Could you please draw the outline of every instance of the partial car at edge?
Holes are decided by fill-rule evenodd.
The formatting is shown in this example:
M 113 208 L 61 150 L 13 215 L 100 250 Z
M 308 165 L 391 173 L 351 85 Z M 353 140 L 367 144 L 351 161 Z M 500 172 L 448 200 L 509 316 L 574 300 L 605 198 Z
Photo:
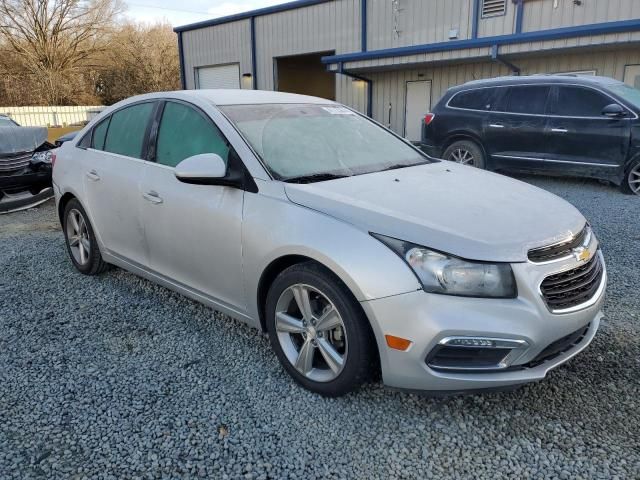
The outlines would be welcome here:
M 444 393 L 512 387 L 539 379 L 586 348 L 598 330 L 606 281 L 605 263 L 595 235 L 583 216 L 566 201 L 537 188 L 503 176 L 430 158 L 390 131 L 345 106 L 319 98 L 272 92 L 231 90 L 201 90 L 150 94 L 131 98 L 106 109 L 74 138 L 60 146 L 53 174 L 56 200 L 71 262 L 82 274 L 101 274 L 111 263 L 179 292 L 267 332 L 275 352 L 287 372 L 304 387 L 327 396 L 343 395 L 381 372 L 384 384 L 396 388 Z

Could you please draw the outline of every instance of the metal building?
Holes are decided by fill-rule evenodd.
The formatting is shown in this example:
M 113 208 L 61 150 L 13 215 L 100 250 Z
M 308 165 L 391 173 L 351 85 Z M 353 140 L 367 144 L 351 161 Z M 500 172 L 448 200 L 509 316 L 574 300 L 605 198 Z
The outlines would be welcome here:
M 357 109 L 412 140 L 418 140 L 422 117 L 449 87 L 474 79 L 513 74 L 556 73 L 596 74 L 617 78 L 640 88 L 640 0 L 300 0 L 284 4 L 177 28 L 183 88 L 254 88 L 302 93 L 334 99 Z

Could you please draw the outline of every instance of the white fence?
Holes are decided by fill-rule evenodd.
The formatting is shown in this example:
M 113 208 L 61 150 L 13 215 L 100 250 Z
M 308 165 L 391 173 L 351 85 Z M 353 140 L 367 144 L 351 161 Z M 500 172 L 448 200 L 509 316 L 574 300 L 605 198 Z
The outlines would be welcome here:
M 0 106 L 0 113 L 9 116 L 20 125 L 25 126 L 42 126 L 46 127 L 65 126 L 84 123 L 90 120 L 104 109 L 104 106 L 44 106 L 22 107 L 4 107 Z

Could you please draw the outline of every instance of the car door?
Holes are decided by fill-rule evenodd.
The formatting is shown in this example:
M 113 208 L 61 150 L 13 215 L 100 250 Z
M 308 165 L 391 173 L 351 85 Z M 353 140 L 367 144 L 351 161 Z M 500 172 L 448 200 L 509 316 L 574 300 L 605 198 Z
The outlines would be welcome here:
M 216 153 L 226 161 L 234 153 L 228 142 L 214 123 L 203 111 L 188 103 L 171 100 L 164 103 L 158 113 L 159 124 L 152 134 L 155 151 L 150 162 L 145 166 L 142 195 L 145 200 L 142 208 L 151 269 L 175 284 L 189 289 L 232 308 L 245 306 L 242 278 L 242 257 L 241 232 L 244 191 L 229 186 L 188 184 L 180 182 L 174 175 L 175 166 L 185 158 L 202 153 Z
M 549 162 L 559 164 L 555 167 L 566 172 L 571 171 L 579 172 L 599 168 L 616 168 L 623 164 L 627 156 L 629 145 L 631 112 L 627 118 L 610 118 L 602 114 L 604 108 L 608 105 L 618 102 L 606 94 L 590 87 L 571 85 L 559 85 L 554 88 L 551 114 L 547 127 L 548 134 Z
M 498 97 L 493 111 L 486 116 L 484 122 L 484 130 L 485 147 L 492 158 L 494 166 L 524 167 L 528 169 L 538 167 L 540 160 L 544 159 L 547 153 L 545 145 L 547 119 L 545 115 L 551 89 L 549 85 L 521 85 L 498 88 Z
M 147 257 L 143 226 L 140 215 L 141 200 L 140 187 L 143 171 L 147 131 L 156 102 L 143 102 L 119 109 L 102 121 L 93 130 L 90 144 L 83 159 L 85 197 L 93 225 L 106 252 L 141 265 L 146 265 Z

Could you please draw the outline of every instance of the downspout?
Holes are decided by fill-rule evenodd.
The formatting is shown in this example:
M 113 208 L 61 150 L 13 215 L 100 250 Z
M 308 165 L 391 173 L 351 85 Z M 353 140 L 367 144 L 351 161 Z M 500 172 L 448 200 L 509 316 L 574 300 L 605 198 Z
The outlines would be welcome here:
M 339 68 L 337 72 L 353 79 L 365 82 L 367 85 L 367 108 L 366 115 L 370 118 L 372 118 L 372 112 L 373 90 L 372 88 L 373 82 L 371 79 L 354 74 L 347 71 L 343 69 L 343 65 L 342 61 L 339 65 Z
M 257 77 L 257 67 L 256 46 L 255 23 L 255 15 L 250 18 L 250 30 L 251 52 L 252 74 L 252 85 L 254 90 L 258 90 Z
M 186 91 L 186 79 L 185 72 L 184 55 L 183 50 L 182 33 L 181 30 L 178 34 L 178 50 L 180 70 L 180 75 L 181 89 Z
M 367 0 L 361 0 L 361 51 L 366 53 L 367 49 Z
M 524 7 L 524 0 L 512 0 L 516 5 L 516 12 L 515 29 L 515 33 L 518 34 L 522 33 L 523 29 Z
M 519 76 L 521 73 L 521 69 L 519 67 L 500 56 L 499 51 L 499 45 L 493 45 L 491 51 L 491 56 L 492 60 L 496 61 L 504 65 L 510 69 L 515 76 Z
M 480 4 L 481 0 L 473 0 L 472 22 L 472 26 L 471 38 L 474 39 L 478 38 L 478 30 L 480 15 Z

